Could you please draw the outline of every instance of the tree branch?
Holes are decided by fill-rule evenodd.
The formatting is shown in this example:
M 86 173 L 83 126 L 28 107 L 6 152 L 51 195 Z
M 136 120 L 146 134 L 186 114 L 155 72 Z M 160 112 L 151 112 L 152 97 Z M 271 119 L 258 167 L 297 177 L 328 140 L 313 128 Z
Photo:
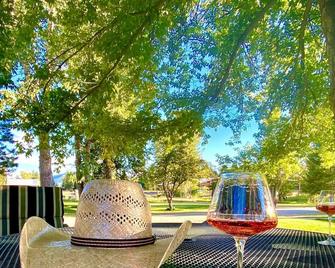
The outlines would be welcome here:
M 61 63 L 57 65 L 55 70 L 54 70 L 52 74 L 50 74 L 49 78 L 45 84 L 42 90 L 44 92 L 48 86 L 51 81 L 54 77 L 57 71 L 59 71 L 64 65 L 66 63 L 73 57 L 75 56 L 87 46 L 91 44 L 95 39 L 100 37 L 111 25 L 114 26 L 118 18 L 119 17 L 116 17 L 107 25 L 101 28 L 93 35 L 87 40 L 80 45 L 78 49 L 64 59 Z M 74 46 L 74 48 L 76 47 L 78 46 Z M 54 61 L 54 59 L 50 61 Z M 48 66 L 50 63 L 49 61 Z M 63 56 L 65 54 L 64 52 Z M 57 55 L 56 59 L 58 57 Z M 66 50 L 69 51 L 71 50 Z
M 308 80 L 306 77 L 305 72 L 305 36 L 306 28 L 308 24 L 308 20 L 312 5 L 312 0 L 308 0 L 306 6 L 303 16 L 300 29 L 299 31 L 298 44 L 299 59 L 298 61 L 299 65 L 300 63 L 301 73 L 302 71 L 300 81 L 298 80 L 301 87 L 297 94 L 296 103 L 297 103 L 296 107 L 299 107 L 299 99 L 304 97 L 306 94 L 306 84 Z M 299 122 L 300 119 L 299 129 L 300 135 L 302 134 L 303 122 L 304 124 L 303 119 L 305 112 L 305 108 L 307 104 L 307 99 L 305 98 L 303 102 L 303 107 L 299 116 L 293 114 L 293 121 L 292 128 L 294 129 Z
M 228 79 L 235 60 L 242 45 L 247 39 L 250 34 L 257 26 L 260 21 L 262 21 L 266 13 L 272 6 L 272 5 L 277 2 L 274 0 L 270 0 L 264 7 L 247 26 L 238 39 L 232 50 L 231 54 L 230 54 L 228 62 L 225 68 L 224 67 L 223 75 L 216 88 L 212 93 L 209 92 L 210 95 L 208 97 L 213 100 L 217 100 L 219 95 L 221 91 L 224 87 Z
M 79 107 L 81 103 L 85 101 L 88 97 L 99 89 L 103 83 L 107 80 L 123 59 L 128 51 L 139 36 L 144 31 L 145 27 L 151 20 L 152 11 L 159 11 L 162 7 L 167 1 L 165 0 L 160 0 L 150 9 L 148 9 L 147 16 L 141 24 L 133 34 L 132 34 L 127 43 L 120 52 L 114 63 L 110 69 L 105 73 L 98 83 L 89 88 L 85 94 L 71 107 L 66 111 L 65 111 L 63 116 L 59 120 L 53 124 L 51 128 L 57 128 L 58 124 L 62 122 L 67 118 L 73 114 Z
M 48 62 L 47 63 L 46 65 L 49 66 L 53 64 L 57 60 L 68 53 L 70 51 L 80 46 L 83 43 L 79 43 L 77 44 L 72 46 L 64 50 L 59 54 L 52 59 Z
M 83 49 L 88 45 L 90 44 L 98 37 L 107 30 L 109 26 L 114 24 L 116 22 L 116 18 L 114 18 L 112 22 L 107 25 L 102 27 L 88 39 L 85 42 L 79 43 L 64 50 L 47 63 L 46 66 L 49 67 L 58 59 L 65 55 L 72 50 L 78 47 L 79 47 L 79 49 L 75 51 L 65 59 L 59 64 L 55 67 L 57 68 L 51 72 L 47 81 L 43 87 L 42 89 L 42 93 L 43 95 L 50 83 L 53 79 L 57 71 L 59 71 L 63 65 L 76 55 Z M 35 84 L 36 80 L 39 80 L 36 78 L 34 78 L 29 82 L 28 87 L 28 91 L 29 91 L 32 85 Z
M 312 0 L 308 0 L 306 6 L 303 16 L 303 17 L 299 33 L 299 36 L 298 47 L 300 55 L 300 64 L 302 69 L 304 69 L 305 53 L 305 33 L 308 22 L 309 13 L 310 13 L 312 5 Z
M 329 70 L 330 86 L 330 90 L 329 94 L 330 102 L 333 112 L 335 119 L 335 15 L 334 17 L 335 11 L 335 2 L 332 0 L 319 0 L 319 5 L 321 16 L 321 22 L 323 31 L 326 41 L 327 54 L 328 58 Z
M 51 72 L 47 81 L 43 87 L 42 92 L 44 93 L 47 88 L 57 72 L 63 67 L 65 63 L 75 56 L 82 50 L 87 46 L 91 44 L 94 40 L 94 39 L 98 38 L 111 26 L 115 26 L 115 24 L 119 18 L 120 17 L 115 17 L 112 21 L 105 26 L 102 27 L 86 41 L 75 45 L 68 48 L 64 50 L 59 54 L 56 56 L 45 65 L 48 67 L 52 65 L 52 64 L 72 50 L 78 47 L 80 48 L 74 52 L 66 58 L 59 64 L 55 67 L 57 68 Z M 137 12 L 128 13 L 128 16 L 129 15 L 133 16 L 146 14 L 151 9 L 146 9 L 148 10 L 144 10 Z M 29 90 L 32 84 L 32 83 L 36 81 L 35 77 L 30 84 L 28 86 L 28 90 Z
M 246 55 L 247 59 L 249 62 L 250 67 L 255 71 L 253 72 L 257 72 L 258 70 L 257 66 L 256 68 L 254 61 L 253 63 L 253 60 L 249 54 L 247 47 L 246 47 L 244 43 L 242 46 L 244 50 L 244 54 Z
M 129 50 L 140 34 L 142 34 L 145 28 L 145 27 L 150 21 L 151 19 L 149 11 L 148 14 L 145 19 L 130 38 L 125 46 L 124 46 L 116 60 L 112 66 L 104 75 L 97 84 L 88 89 L 86 93 L 77 103 L 72 106 L 69 112 L 72 114 L 84 100 L 94 92 L 98 90 L 101 86 L 110 76 L 125 56 L 127 51 Z M 160 1 L 158 5 L 157 4 L 155 8 L 159 9 L 162 5 L 163 5 L 164 1 Z

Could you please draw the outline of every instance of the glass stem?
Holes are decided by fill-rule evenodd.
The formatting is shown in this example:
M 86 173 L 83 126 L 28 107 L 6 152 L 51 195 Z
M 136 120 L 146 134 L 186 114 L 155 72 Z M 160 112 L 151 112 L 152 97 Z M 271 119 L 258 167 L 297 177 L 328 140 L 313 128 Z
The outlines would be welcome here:
M 234 237 L 235 241 L 237 250 L 237 268 L 243 268 L 243 260 L 244 252 L 244 248 L 246 241 L 246 239 L 242 238 Z
M 328 217 L 329 227 L 329 233 L 328 240 L 331 241 L 332 240 L 331 231 L 331 224 L 332 216 L 329 215 Z

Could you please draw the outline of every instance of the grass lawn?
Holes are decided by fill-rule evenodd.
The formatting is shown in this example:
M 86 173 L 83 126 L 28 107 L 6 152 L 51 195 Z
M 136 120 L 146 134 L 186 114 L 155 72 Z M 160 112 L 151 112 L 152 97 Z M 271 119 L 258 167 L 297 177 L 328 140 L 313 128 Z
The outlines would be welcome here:
M 280 217 L 278 221 L 278 228 L 285 228 L 289 229 L 302 230 L 315 232 L 328 233 L 328 221 L 326 217 L 315 219 L 299 219 L 284 217 Z M 332 229 L 332 233 L 335 234 L 335 223 L 333 220 Z
M 64 200 L 64 212 L 65 216 L 75 216 L 76 211 L 78 203 L 78 201 L 76 201 Z
M 293 206 L 291 207 L 298 206 L 302 207 L 311 206 L 315 206 L 315 204 L 309 196 L 305 194 L 301 194 L 303 195 L 297 196 L 287 197 L 286 199 L 277 204 L 277 206 L 281 207 L 282 206 Z
M 161 213 L 168 212 L 172 213 L 185 212 L 207 212 L 210 203 L 209 202 L 205 202 L 193 201 L 195 202 L 189 201 L 177 201 L 172 204 L 176 208 L 172 211 L 166 211 L 167 205 L 165 202 L 150 202 L 151 208 L 152 213 Z
M 173 211 L 166 211 L 167 206 L 167 202 L 163 199 L 153 198 L 149 198 L 149 202 L 151 206 L 151 210 L 153 214 L 158 213 L 163 213 L 170 212 L 168 213 L 189 212 L 207 212 L 210 202 L 207 200 L 193 200 L 178 198 L 175 199 L 173 203 L 175 210 Z M 78 202 L 74 201 L 64 200 L 65 215 L 71 216 L 75 216 L 75 214 Z M 309 203 L 301 204 L 288 203 L 284 204 L 278 204 L 278 208 L 285 207 L 303 207 L 314 206 L 314 204 L 307 204 Z
M 163 213 L 167 212 L 171 213 L 186 212 L 207 212 L 210 202 L 211 201 L 201 199 L 197 200 L 193 200 L 178 198 L 175 199 L 173 203 L 175 210 L 171 211 L 166 211 L 167 203 L 165 199 L 161 198 L 148 198 L 149 202 L 151 206 L 151 210 L 153 214 L 158 213 Z M 64 200 L 65 215 L 71 216 L 75 215 L 77 205 L 77 201 Z M 278 208 L 285 207 L 301 207 L 314 206 L 314 204 L 310 204 L 306 203 L 302 204 L 288 203 L 283 204 L 278 204 Z
M 310 219 L 305 219 L 297 217 L 279 217 L 278 227 L 283 228 L 310 231 L 328 233 L 328 222 L 326 216 L 321 216 L 315 215 Z M 166 201 L 162 199 L 150 199 L 149 201 L 151 206 L 152 214 L 161 213 L 175 213 L 177 214 L 181 212 L 206 212 L 209 205 L 209 201 L 193 201 L 185 199 L 176 199 L 174 203 L 175 208 L 174 212 L 166 211 L 167 205 Z M 75 216 L 76 210 L 78 203 L 77 201 L 64 200 L 64 204 L 65 216 Z M 332 231 L 335 235 L 335 219 L 332 227 Z M 281 205 L 278 207 L 284 206 L 288 206 L 289 204 Z M 297 206 L 292 204 L 290 205 Z
M 293 203 L 278 203 L 277 206 L 277 208 L 288 207 L 314 207 L 317 205 L 313 203 L 300 203 L 302 204 L 296 203 L 297 204 Z
M 163 213 L 168 212 L 172 213 L 185 212 L 206 212 L 210 203 L 207 201 L 194 201 L 178 199 L 173 203 L 175 210 L 171 211 L 167 211 L 166 208 L 167 208 L 167 204 L 165 200 L 154 200 L 150 199 L 149 202 L 151 206 L 151 210 L 153 214 L 158 213 Z M 64 200 L 64 205 L 65 215 L 68 216 L 75 216 L 75 214 L 78 203 L 79 202 L 75 201 Z
M 206 212 L 210 203 L 210 199 L 200 199 L 192 200 L 184 198 L 175 198 L 173 203 L 175 210 L 171 212 L 166 210 L 167 206 L 166 198 L 162 197 L 156 198 L 149 197 L 148 199 L 151 206 L 151 210 L 153 214 L 158 213 L 163 213 L 168 212 L 172 213 L 185 212 Z M 282 207 L 302 207 L 315 206 L 315 204 L 309 202 L 308 196 L 304 195 L 300 195 L 299 197 L 289 197 L 284 201 L 278 204 L 277 207 L 281 208 Z M 77 205 L 77 201 L 64 200 L 65 215 L 70 216 L 75 216 L 76 209 Z

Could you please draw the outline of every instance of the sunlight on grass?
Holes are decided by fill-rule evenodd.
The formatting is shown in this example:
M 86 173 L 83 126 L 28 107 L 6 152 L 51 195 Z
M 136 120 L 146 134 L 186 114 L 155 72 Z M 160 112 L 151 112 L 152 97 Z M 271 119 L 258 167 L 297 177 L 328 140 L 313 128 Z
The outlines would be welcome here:
M 277 208 L 290 207 L 315 207 L 315 204 L 313 203 L 278 203 L 277 206 Z
M 75 216 L 76 211 L 77 209 L 78 201 L 74 201 L 64 200 L 64 212 L 65 216 Z
M 279 218 L 278 224 L 277 228 L 282 228 L 300 230 L 310 231 L 315 232 L 328 233 L 328 221 L 325 217 L 317 219 L 300 219 L 288 218 L 284 217 L 286 218 Z M 332 233 L 335 234 L 335 224 L 333 221 L 332 228 Z
M 209 206 L 209 202 L 189 202 L 191 201 L 185 202 L 181 201 L 177 201 L 173 203 L 175 209 L 172 211 L 168 211 L 171 212 L 205 212 L 207 211 Z M 159 213 L 166 212 L 167 204 L 166 202 L 150 202 L 151 208 L 152 213 Z
M 306 219 L 286 217 L 280 217 L 278 223 L 278 228 L 285 228 L 290 229 L 310 231 L 317 232 L 328 233 L 328 222 L 326 216 L 313 216 L 317 218 L 310 219 Z M 177 200 L 174 202 L 175 210 L 171 212 L 172 211 L 166 211 L 167 205 L 166 201 L 162 199 L 163 200 L 150 200 L 151 210 L 153 214 L 162 213 L 170 213 L 193 212 L 207 212 L 210 203 L 203 201 L 195 201 Z M 65 216 L 75 216 L 76 211 L 78 203 L 77 201 L 64 200 L 64 204 Z M 335 235 L 335 221 L 332 227 L 332 231 Z
M 152 213 L 163 213 L 170 212 L 168 213 L 189 212 L 205 212 L 208 210 L 209 202 L 188 201 L 182 201 L 178 200 L 173 203 L 175 210 L 171 211 L 166 211 L 167 205 L 166 201 L 165 200 L 161 200 L 155 201 L 150 200 L 149 202 L 150 204 Z M 65 215 L 68 216 L 75 216 L 75 214 L 77 207 L 78 203 L 79 202 L 75 201 L 64 200 L 64 207 Z

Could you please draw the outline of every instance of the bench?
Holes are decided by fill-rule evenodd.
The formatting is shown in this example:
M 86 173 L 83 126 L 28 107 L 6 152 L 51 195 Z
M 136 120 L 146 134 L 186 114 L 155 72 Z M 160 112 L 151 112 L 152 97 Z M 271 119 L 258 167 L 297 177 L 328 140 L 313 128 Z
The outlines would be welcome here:
M 62 188 L 58 187 L 45 187 L 23 186 L 0 186 L 0 234 L 1 236 L 20 232 L 27 219 L 32 216 L 37 216 L 43 218 L 51 225 L 57 228 L 63 228 L 63 220 L 64 210 L 62 192 Z

